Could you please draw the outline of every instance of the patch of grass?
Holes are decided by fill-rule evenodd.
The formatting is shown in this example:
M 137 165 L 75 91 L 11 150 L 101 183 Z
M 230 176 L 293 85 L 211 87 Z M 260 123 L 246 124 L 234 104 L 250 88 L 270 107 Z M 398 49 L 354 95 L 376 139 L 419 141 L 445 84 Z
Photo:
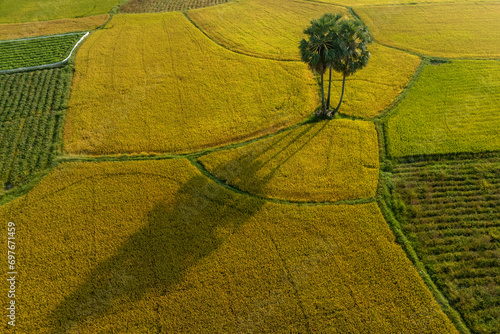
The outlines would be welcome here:
M 6 40 L 40 36 L 45 36 L 64 33 L 85 31 L 92 30 L 104 24 L 109 19 L 109 15 L 105 14 L 103 15 L 99 15 L 87 17 L 70 19 L 65 19 L 49 21 L 25 23 L 5 24 L 0 24 L 0 40 Z
M 71 18 L 78 18 L 87 16 L 91 16 L 108 13 L 121 0 L 46 0 L 42 1 L 34 0 L 25 0 L 21 1 L 13 0 L 3 0 L 0 9 L 0 23 L 18 23 L 38 21 L 44 21 Z
M 118 14 L 108 23 L 107 28 L 93 33 L 80 49 L 76 59 L 76 70 L 65 131 L 65 150 L 72 154 L 90 154 L 94 155 L 120 153 L 185 152 L 241 141 L 274 132 L 304 119 L 313 112 L 318 103 L 317 87 L 312 75 L 304 64 L 258 59 L 233 53 L 212 42 L 196 28 L 180 13 L 159 14 Z
M 332 201 L 373 197 L 376 191 L 378 176 L 378 162 L 377 135 L 373 123 L 361 121 L 337 120 L 307 124 L 290 131 L 238 148 L 217 152 L 200 157 L 199 161 L 218 178 L 239 189 L 262 196 L 299 201 Z
M 171 333 L 264 332 L 364 332 L 457 333 L 394 238 L 375 203 L 353 206 L 339 205 L 306 206 L 276 204 L 237 194 L 219 186 L 199 173 L 187 160 L 165 160 L 159 161 L 61 164 L 28 194 L 0 208 L 0 220 L 15 222 L 18 278 L 23 287 L 16 292 L 16 302 L 24 308 L 16 317 L 16 329 L 28 333 L 76 332 L 80 333 L 113 332 L 167 332 Z M 6 238 L 0 238 L 0 247 L 6 248 Z M 2 293 L 0 300 L 4 305 L 8 296 Z
M 467 324 L 474 333 L 498 333 L 500 329 L 500 280 L 500 244 L 499 240 L 500 200 L 498 189 L 500 182 L 500 156 L 496 154 L 486 158 L 474 157 L 453 160 L 427 161 L 400 164 L 395 167 L 393 181 L 395 198 L 399 197 L 404 203 L 404 210 L 399 212 L 399 219 L 402 223 L 402 228 L 436 283 L 451 303 L 461 314 Z
M 233 50 L 248 54 L 276 59 L 287 59 L 300 60 L 298 45 L 301 39 L 305 37 L 303 30 L 310 24 L 310 20 L 318 18 L 327 12 L 348 14 L 347 8 L 314 2 L 304 1 L 275 0 L 271 1 L 263 0 L 243 0 L 220 6 L 188 11 L 187 15 L 208 35 L 219 43 Z
M 82 33 L 77 33 L 59 36 L 48 36 L 27 40 L 17 40 L 0 42 L 0 70 L 8 70 L 20 68 L 37 66 L 47 64 L 54 64 L 62 61 L 68 56 L 75 45 L 84 34 Z
M 37 71 L 0 75 L 0 193 L 27 182 L 37 173 L 41 171 L 49 165 L 60 148 L 57 144 L 60 139 L 58 135 L 62 127 L 62 119 L 65 112 L 65 105 L 71 80 L 71 74 L 67 68 L 57 68 Z
M 389 148 L 392 155 L 397 157 L 411 155 L 462 152 L 476 152 L 500 149 L 499 123 L 500 119 L 500 63 L 495 61 L 457 61 L 441 64 L 437 66 L 429 65 L 424 69 L 419 79 L 409 92 L 407 96 L 395 110 L 388 121 L 388 133 L 390 140 Z
M 410 5 L 366 6 L 354 7 L 355 11 L 368 26 L 376 41 L 384 44 L 427 55 L 446 57 L 467 57 L 500 58 L 500 19 L 500 2 L 488 2 L 470 3 L 460 2 L 458 3 L 443 3 Z
M 158 12 L 181 11 L 197 8 L 212 6 L 221 4 L 226 3 L 233 0 L 132 0 L 120 7 L 119 12 L 124 13 L 147 13 Z

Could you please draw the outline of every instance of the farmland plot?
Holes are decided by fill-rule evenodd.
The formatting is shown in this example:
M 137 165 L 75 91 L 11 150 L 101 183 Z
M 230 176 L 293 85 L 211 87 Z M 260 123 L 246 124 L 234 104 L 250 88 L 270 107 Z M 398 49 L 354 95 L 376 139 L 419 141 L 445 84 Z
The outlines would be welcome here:
M 312 2 L 279 0 L 271 1 L 260 0 L 250 1 L 244 0 L 225 5 L 189 11 L 186 14 L 211 38 L 221 44 L 235 51 L 260 57 L 277 59 L 300 60 L 298 45 L 301 39 L 305 37 L 302 30 L 308 26 L 311 19 L 320 17 L 326 12 L 342 13 L 347 14 L 346 8 Z M 369 47 L 371 58 L 367 67 L 348 78 L 343 105 L 341 112 L 348 115 L 369 118 L 373 117 L 385 109 L 398 95 L 408 82 L 420 62 L 418 57 L 393 49 L 372 43 Z M 334 101 L 339 98 L 342 84 L 342 76 L 334 72 L 332 88 Z
M 91 16 L 108 13 L 120 0 L 46 0 L 42 1 L 36 0 L 3 0 L 0 9 L 0 23 L 18 23 L 38 21 L 44 21 L 69 18 L 78 18 L 86 16 Z
M 414 86 L 407 96 L 396 109 L 388 121 L 389 147 L 392 155 L 397 156 L 443 153 L 492 151 L 500 149 L 500 81 L 500 63 L 496 61 L 462 61 L 456 60 L 450 63 L 427 66 Z
M 0 40 L 9 40 L 29 37 L 44 36 L 73 32 L 77 32 L 93 30 L 102 25 L 108 20 L 110 16 L 106 14 L 102 15 L 99 15 L 87 17 L 71 19 L 65 19 L 39 22 L 4 24 L 0 24 Z
M 410 5 L 368 6 L 354 7 L 355 11 L 368 26 L 373 36 L 377 42 L 426 55 L 445 57 L 455 57 L 500 58 L 500 19 L 500 2 L 458 2 L 456 3 L 430 3 Z
M 281 62 L 254 58 L 233 53 L 217 45 L 205 36 L 180 13 L 159 14 L 117 14 L 105 29 L 95 32 L 80 49 L 76 59 L 76 70 L 65 131 L 65 151 L 74 154 L 100 154 L 158 152 L 186 152 L 256 137 L 298 122 L 311 114 L 318 103 L 317 86 L 306 66 L 298 62 Z
M 180 11 L 217 5 L 221 4 L 226 3 L 233 0 L 131 0 L 125 4 L 120 7 L 120 13 L 148 13 L 157 12 Z
M 8 70 L 27 67 L 32 67 L 41 65 L 58 63 L 64 60 L 68 56 L 75 45 L 84 35 L 83 33 L 75 33 L 56 36 L 51 36 L 39 37 L 34 39 L 24 40 L 25 39 L 0 42 L 0 70 Z
M 406 209 L 400 213 L 403 224 L 403 230 L 412 241 L 417 252 L 436 282 L 456 309 L 460 312 L 470 329 L 475 333 L 500 333 L 500 194 L 498 190 L 500 185 L 500 156 L 497 152 L 482 157 L 478 155 L 448 160 L 403 163 L 397 166 L 394 175 L 395 193 L 406 203 Z
M 26 182 L 33 175 L 47 167 L 51 162 L 58 148 L 57 143 L 60 139 L 58 133 L 62 128 L 62 117 L 65 110 L 65 105 L 71 76 L 67 69 L 57 68 L 37 71 L 0 75 L 0 192 Z
M 80 333 L 113 332 L 131 332 L 207 333 L 249 331 L 281 333 L 290 332 L 362 332 L 457 333 L 394 238 L 376 204 L 304 206 L 277 204 L 234 193 L 207 179 L 185 159 L 158 161 L 62 164 L 25 196 L 0 208 L 0 220 L 16 222 L 20 272 L 23 288 L 16 299 L 24 310 L 19 315 L 19 330 L 30 333 L 76 332 Z M 6 238 L 0 238 L 0 247 L 5 248 Z M 3 304 L 8 296 L 3 293 L 0 299 Z
M 338 120 L 327 122 L 322 122 L 304 125 L 293 130 L 238 148 L 216 152 L 200 157 L 200 162 L 218 178 L 242 190 L 262 196 L 299 201 L 332 201 L 372 197 L 375 195 L 378 178 L 378 144 L 376 131 L 373 123 L 360 121 Z

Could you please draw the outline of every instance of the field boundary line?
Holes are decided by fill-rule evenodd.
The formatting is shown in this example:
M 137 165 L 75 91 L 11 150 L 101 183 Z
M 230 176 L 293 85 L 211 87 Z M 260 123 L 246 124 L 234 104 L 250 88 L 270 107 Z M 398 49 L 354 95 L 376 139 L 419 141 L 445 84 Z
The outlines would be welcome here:
M 187 13 L 188 12 L 183 11 L 181 12 L 188 21 L 198 30 L 211 41 L 217 45 L 229 51 L 237 54 L 254 58 L 258 59 L 274 61 L 289 62 L 297 62 L 304 63 L 299 59 L 282 59 L 271 57 L 266 57 L 261 55 L 257 55 L 234 50 L 220 43 L 212 38 L 192 20 Z
M 389 117 L 389 113 L 383 113 L 381 117 L 373 120 L 375 124 L 378 136 L 379 144 L 379 177 L 376 196 L 377 200 L 377 204 L 384 218 L 396 239 L 397 244 L 401 246 L 407 257 L 412 263 L 420 276 L 430 291 L 443 312 L 447 316 L 458 331 L 463 334 L 471 334 L 470 330 L 465 323 L 460 313 L 451 305 L 449 301 L 433 281 L 412 245 L 402 230 L 400 222 L 396 219 L 391 205 L 393 197 L 392 192 L 390 188 L 392 180 L 393 170 L 393 165 L 399 163 L 387 153 L 386 141 L 387 123 Z M 401 100 L 407 95 L 405 93 Z
M 7 70 L 0 71 L 0 74 L 14 73 L 17 72 L 34 70 L 51 68 L 56 67 L 63 65 L 68 62 L 68 61 L 71 57 L 74 51 L 78 46 L 90 33 L 88 30 L 81 38 L 77 41 L 67 57 L 63 60 L 60 62 L 49 64 L 40 65 L 31 67 L 24 67 L 15 69 Z M 67 34 L 63 34 L 60 36 L 75 34 L 79 34 L 77 33 L 71 33 Z M 45 36 L 41 37 L 42 38 L 55 37 L 55 35 L 53 36 Z M 31 38 L 33 39 L 40 38 L 40 37 L 34 37 L 36 38 Z M 17 41 L 15 40 L 10 40 L 13 41 Z
M 357 205 L 362 204 L 373 203 L 377 201 L 375 197 L 364 198 L 347 200 L 331 201 L 332 202 L 324 201 L 322 202 L 308 201 L 288 200 L 262 196 L 251 193 L 240 189 L 234 186 L 230 185 L 218 178 L 206 169 L 202 163 L 198 161 L 197 156 L 192 156 L 187 158 L 195 168 L 196 168 L 206 177 L 210 179 L 226 189 L 239 194 L 266 201 L 275 203 L 288 205 L 309 206 L 339 205 Z

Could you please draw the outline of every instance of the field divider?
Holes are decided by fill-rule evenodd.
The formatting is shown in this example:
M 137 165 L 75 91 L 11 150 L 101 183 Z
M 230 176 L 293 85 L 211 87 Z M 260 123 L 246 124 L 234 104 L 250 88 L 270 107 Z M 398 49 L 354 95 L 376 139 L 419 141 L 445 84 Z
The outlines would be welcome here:
M 197 156 L 192 156 L 188 158 L 188 159 L 194 167 L 196 167 L 202 174 L 218 184 L 219 185 L 229 190 L 239 194 L 262 200 L 275 203 L 287 205 L 310 206 L 338 205 L 357 205 L 362 204 L 373 203 L 377 201 L 375 197 L 347 200 L 342 200 L 330 202 L 318 202 L 298 201 L 281 199 L 262 196 L 250 193 L 251 192 L 244 191 L 226 183 L 208 171 L 201 162 L 198 161 Z
M 302 63 L 303 62 L 299 59 L 284 59 L 280 58 L 268 57 L 265 56 L 242 52 L 240 51 L 234 50 L 220 43 L 212 38 L 202 29 L 191 19 L 187 13 L 183 11 L 182 13 L 190 23 L 212 42 L 225 49 L 229 51 L 237 54 L 254 58 L 259 59 L 276 61 L 289 62 L 298 62 Z
M 61 66 L 68 62 L 68 61 L 71 57 L 74 51 L 78 46 L 90 33 L 91 32 L 86 32 L 86 34 L 79 39 L 72 49 L 69 54 L 65 59 L 60 62 L 49 64 L 40 65 L 31 67 L 26 67 L 8 70 L 4 70 L 0 71 L 0 74 L 5 74 L 18 72 L 35 70 L 52 68 Z M 78 34 L 76 33 L 69 33 L 67 34 L 56 35 L 37 37 L 31 38 L 29 39 L 45 38 L 75 34 Z M 15 41 L 17 40 L 12 40 Z M 1 41 L 4 42 L 6 41 Z

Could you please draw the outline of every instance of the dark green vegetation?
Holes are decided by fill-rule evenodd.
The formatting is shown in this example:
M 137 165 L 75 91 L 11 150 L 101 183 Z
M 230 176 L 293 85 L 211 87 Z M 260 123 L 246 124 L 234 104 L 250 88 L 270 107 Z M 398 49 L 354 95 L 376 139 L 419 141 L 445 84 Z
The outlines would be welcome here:
M 393 180 L 393 207 L 405 233 L 434 281 L 443 292 L 454 308 L 459 311 L 470 329 L 475 333 L 498 333 L 500 328 L 500 193 L 498 189 L 500 182 L 500 153 L 490 153 L 489 154 L 463 155 L 448 159 L 430 157 L 424 161 L 401 163 L 394 169 Z
M 159 12 L 176 11 L 180 11 L 211 6 L 225 3 L 232 0 L 132 0 L 125 4 L 126 5 L 121 6 L 119 11 L 123 13 L 144 13 Z
M 7 70 L 20 68 L 37 66 L 47 64 L 51 64 L 63 61 L 69 54 L 76 43 L 84 34 L 70 34 L 24 40 L 17 40 L 0 42 L 0 70 Z
M 311 26 L 304 30 L 304 34 L 308 35 L 308 39 L 302 39 L 299 46 L 302 61 L 308 64 L 313 71 L 320 75 L 320 79 L 322 107 L 322 114 L 331 116 L 338 111 L 341 105 L 344 94 L 346 78 L 367 65 L 370 55 L 367 49 L 367 44 L 372 42 L 370 35 L 365 25 L 358 19 L 351 20 L 347 18 L 343 18 L 343 14 L 340 13 L 335 15 L 331 14 L 326 14 L 318 19 L 311 20 Z M 332 70 L 343 74 L 342 92 L 339 103 L 333 111 L 330 111 L 330 103 L 332 76 Z M 325 103 L 324 84 L 324 75 L 327 70 L 329 71 L 328 96 Z
M 55 68 L 43 70 L 0 75 L 0 192 L 22 184 L 28 181 L 31 176 L 47 167 L 51 162 L 59 149 L 60 135 L 60 130 L 63 124 L 63 116 L 72 75 L 68 68 Z

